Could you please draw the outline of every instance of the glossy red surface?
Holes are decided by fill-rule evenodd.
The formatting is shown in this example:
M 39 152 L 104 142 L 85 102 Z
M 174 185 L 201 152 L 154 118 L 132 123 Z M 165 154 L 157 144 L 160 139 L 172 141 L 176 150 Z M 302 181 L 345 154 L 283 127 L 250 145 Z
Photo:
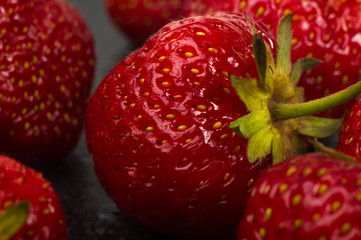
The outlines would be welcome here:
M 237 226 L 245 206 L 250 186 L 260 170 L 269 163 L 270 158 L 251 166 L 246 156 L 247 141 L 234 133 L 228 128 L 231 122 L 247 113 L 246 108 L 234 91 L 228 78 L 230 74 L 255 77 L 257 73 L 252 51 L 252 36 L 243 16 L 219 14 L 208 18 L 197 17 L 171 23 L 163 28 L 142 47 L 127 57 L 113 69 L 97 89 L 88 106 L 86 131 L 88 146 L 94 161 L 96 174 L 105 189 L 119 208 L 133 219 L 156 231 L 169 235 L 184 238 L 226 239 L 235 236 Z M 261 27 L 266 41 L 274 51 L 274 42 Z

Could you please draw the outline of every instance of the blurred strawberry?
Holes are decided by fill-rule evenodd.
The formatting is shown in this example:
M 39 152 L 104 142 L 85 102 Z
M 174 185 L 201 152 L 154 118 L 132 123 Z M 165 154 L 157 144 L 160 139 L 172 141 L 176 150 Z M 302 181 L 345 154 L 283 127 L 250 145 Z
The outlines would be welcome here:
M 248 16 L 256 17 L 270 27 L 274 34 L 276 34 L 277 26 L 280 19 L 285 15 L 293 12 L 293 23 L 292 56 L 293 61 L 305 57 L 313 57 L 324 62 L 313 69 L 301 78 L 299 85 L 306 89 L 305 94 L 306 100 L 316 99 L 335 92 L 359 81 L 360 79 L 361 53 L 361 43 L 360 39 L 361 33 L 361 2 L 357 0 L 342 1 L 330 0 L 325 1 L 315 0 L 226 0 L 219 1 L 214 0 L 188 0 L 185 5 L 185 16 L 204 14 L 219 10 L 230 11 L 245 11 Z M 341 117 L 344 113 L 345 109 L 351 107 L 353 102 L 351 102 L 346 105 L 341 105 L 318 115 L 325 116 Z
M 65 216 L 60 204 L 58 196 L 49 182 L 43 178 L 41 174 L 21 164 L 13 159 L 0 155 L 0 240 L 4 235 L 3 230 L 8 233 L 11 228 L 17 225 L 16 232 L 10 239 L 15 240 L 21 240 L 25 239 L 34 240 L 67 240 L 67 233 L 65 221 Z M 6 229 L 1 228 L 9 223 L 13 223 Z M 25 219 L 24 218 L 24 212 L 27 213 Z
M 92 35 L 80 14 L 64 0 L 19 0 L 15 1 L 5 0 L 0 3 L 1 14 L 0 19 L 0 153 L 15 157 L 20 160 L 33 165 L 37 165 L 57 159 L 68 153 L 75 145 L 82 129 L 86 106 L 94 71 L 94 51 Z
M 142 44 L 150 35 L 154 33 L 166 24 L 172 20 L 180 18 L 183 0 L 109 0 L 105 0 L 106 8 L 112 20 L 122 32 L 123 32 L 137 44 Z
M 361 165 L 356 162 L 345 162 L 325 154 L 313 153 L 305 155 L 301 155 L 283 162 L 261 173 L 255 182 L 247 207 L 245 215 L 240 225 L 238 239 L 258 239 L 279 240 L 290 239 L 294 240 L 315 239 L 331 239 L 356 240 L 361 238 Z

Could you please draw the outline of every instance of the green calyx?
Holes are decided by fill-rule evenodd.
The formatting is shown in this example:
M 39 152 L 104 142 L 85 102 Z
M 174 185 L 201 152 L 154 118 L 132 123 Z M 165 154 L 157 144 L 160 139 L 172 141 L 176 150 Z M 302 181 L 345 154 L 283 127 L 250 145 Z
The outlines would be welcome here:
M 29 201 L 23 201 L 16 204 L 4 212 L 0 214 L 0 240 L 6 240 L 10 239 L 22 228 L 26 221 L 28 217 L 30 209 L 30 205 Z
M 311 58 L 298 59 L 292 67 L 291 60 L 291 40 L 292 34 L 291 30 L 292 14 L 284 17 L 280 22 L 278 30 L 278 40 L 277 56 L 275 60 L 271 51 L 252 24 L 247 20 L 253 35 L 253 49 L 259 75 L 259 79 L 248 79 L 231 76 L 230 80 L 237 94 L 244 103 L 250 113 L 236 120 L 229 125 L 232 130 L 243 137 L 249 139 L 247 151 L 248 159 L 252 164 L 272 153 L 274 164 L 295 155 L 303 153 L 305 144 L 302 135 L 317 138 L 322 138 L 334 135 L 342 124 L 343 119 L 330 119 L 308 116 L 328 109 L 346 102 L 357 96 L 361 91 L 361 82 L 354 85 L 342 91 L 314 101 L 304 102 L 303 89 L 296 86 L 302 73 L 318 65 L 321 61 Z

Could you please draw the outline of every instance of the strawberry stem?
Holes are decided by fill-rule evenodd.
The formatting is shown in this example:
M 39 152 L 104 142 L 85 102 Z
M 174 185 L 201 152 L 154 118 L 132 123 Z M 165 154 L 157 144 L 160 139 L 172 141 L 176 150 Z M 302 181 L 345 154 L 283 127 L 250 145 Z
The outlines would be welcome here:
M 13 235 L 14 235 L 22 228 L 26 221 L 28 217 L 30 209 L 30 202 L 27 200 L 20 202 L 6 210 L 0 216 L 0 240 L 6 240 L 11 239 Z
M 339 105 L 345 103 L 358 96 L 361 92 L 361 80 L 359 82 L 343 90 L 338 92 L 319 99 L 314 100 L 306 102 L 293 104 L 283 103 L 270 103 L 269 109 L 271 116 L 273 122 L 290 119 L 296 118 L 302 116 L 310 115 L 315 114 Z
M 322 152 L 327 154 L 331 156 L 346 162 L 357 162 L 357 160 L 353 157 L 338 151 L 332 148 L 330 148 L 324 145 L 315 139 L 313 140 L 309 139 L 309 141 L 314 147 L 318 152 Z

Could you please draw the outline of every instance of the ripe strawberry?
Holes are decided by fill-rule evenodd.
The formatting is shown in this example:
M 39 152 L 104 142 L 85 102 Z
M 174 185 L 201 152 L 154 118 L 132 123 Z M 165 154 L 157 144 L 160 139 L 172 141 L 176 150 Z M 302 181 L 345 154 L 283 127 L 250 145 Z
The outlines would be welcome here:
M 249 26 L 243 15 L 218 13 L 211 16 L 190 18 L 168 24 L 147 41 L 146 45 L 131 54 L 114 68 L 99 86 L 88 106 L 86 131 L 89 150 L 93 156 L 96 173 L 101 183 L 118 207 L 133 219 L 156 231 L 182 238 L 228 239 L 236 236 L 236 228 L 244 210 L 250 186 L 260 170 L 269 165 L 271 156 L 277 161 L 304 151 L 304 141 L 300 135 L 327 136 L 337 130 L 341 121 L 299 116 L 312 113 L 316 103 L 302 103 L 302 93 L 294 86 L 302 72 L 318 62 L 314 60 L 300 60 L 291 71 L 289 56 L 291 16 L 286 17 L 280 26 L 281 43 L 289 46 L 279 48 L 276 64 L 273 59 L 275 43 L 262 25 Z M 360 82 L 353 93 L 348 91 L 340 94 L 349 97 L 360 94 Z M 329 101 L 322 99 L 322 107 L 328 105 Z M 235 132 L 250 139 L 239 137 Z M 241 79 L 233 76 L 245 76 Z M 260 36 L 264 37 L 266 44 Z
M 254 184 L 245 215 L 240 225 L 238 240 L 249 239 L 291 239 L 295 240 L 314 239 L 361 239 L 361 164 L 354 162 L 344 162 L 325 154 L 317 153 L 313 153 L 305 155 L 301 155 L 283 162 L 261 173 Z
M 25 0 L 13 1 L 7 0 L 0 3 L 1 14 L 0 23 L 0 153 L 13 156 L 22 161 L 35 165 L 62 157 L 72 149 L 76 143 L 82 128 L 86 108 L 87 100 L 93 77 L 94 67 L 94 52 L 92 35 L 80 14 L 64 0 L 51 0 L 47 1 L 35 0 Z
M 248 16 L 256 17 L 269 26 L 274 33 L 276 33 L 277 25 L 280 19 L 286 14 L 293 12 L 293 24 L 292 57 L 293 60 L 308 56 L 311 56 L 324 62 L 316 67 L 301 78 L 299 85 L 305 88 L 306 92 L 305 96 L 307 100 L 316 99 L 345 88 L 350 85 L 359 81 L 360 75 L 361 55 L 357 53 L 361 52 L 361 44 L 359 40 L 361 25 L 361 4 L 359 0 L 341 1 L 330 0 L 326 1 L 310 0 L 261 0 L 257 1 L 253 0 L 225 0 L 221 1 L 211 0 L 189 0 L 185 5 L 185 16 L 202 14 L 215 11 L 215 10 L 236 11 L 244 10 Z M 342 105 L 319 115 L 326 116 L 340 117 L 344 114 L 345 109 L 351 107 L 353 102 L 351 102 L 346 105 Z
M 106 8 L 111 19 L 117 26 L 122 31 L 138 44 L 143 43 L 150 35 L 154 33 L 170 21 L 180 17 L 182 8 L 183 0 L 173 0 L 169 1 L 163 0 L 105 0 Z
M 361 99 L 353 105 L 344 122 L 339 133 L 338 140 L 337 150 L 344 153 L 354 157 L 361 163 L 361 150 L 360 146 L 361 136 L 361 118 L 360 120 L 361 112 Z
M 0 217 L 8 211 L 11 207 L 24 200 L 27 200 L 30 204 L 30 211 L 25 223 L 15 235 L 11 239 L 15 240 L 19 239 L 34 239 L 51 240 L 55 239 L 60 240 L 67 239 L 67 235 L 64 212 L 61 207 L 58 196 L 48 181 L 43 178 L 41 174 L 19 163 L 13 159 L 4 156 L 0 156 Z M 6 221 L 10 221 L 10 217 L 0 220 L 1 225 L 5 225 Z

